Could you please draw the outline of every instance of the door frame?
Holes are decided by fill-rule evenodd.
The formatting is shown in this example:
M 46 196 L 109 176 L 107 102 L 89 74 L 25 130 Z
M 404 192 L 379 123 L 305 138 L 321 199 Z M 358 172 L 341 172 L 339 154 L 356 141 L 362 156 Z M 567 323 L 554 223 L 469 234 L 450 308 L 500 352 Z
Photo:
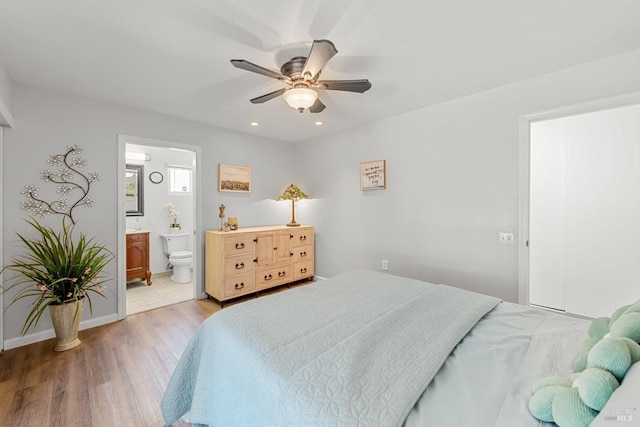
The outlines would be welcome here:
M 519 117 L 519 226 L 518 261 L 519 265 L 518 290 L 518 304 L 529 305 L 529 217 L 530 195 L 530 123 L 593 112 L 622 107 L 636 104 L 640 104 L 640 92 L 632 92 L 626 94 L 557 108 L 540 112 L 523 115 Z
M 3 162 L 1 159 L 4 159 L 4 126 L 0 125 L 0 268 L 4 267 L 3 261 L 4 253 L 3 230 L 3 221 L 4 223 L 3 214 Z M 0 353 L 4 350 L 5 345 L 4 344 L 4 293 L 0 293 Z M 0 285 L 3 285 L 3 278 L 0 272 Z
M 118 134 L 117 177 L 118 181 L 118 254 L 122 254 L 118 258 L 118 296 L 117 307 L 118 319 L 124 319 L 126 315 L 126 244 L 125 240 L 126 228 L 125 188 L 124 183 L 126 160 L 125 162 L 126 143 L 157 147 L 176 148 L 191 151 L 195 153 L 194 196 L 194 243 L 193 247 L 194 261 L 194 282 L 193 295 L 194 299 L 203 299 L 207 297 L 204 288 L 204 278 L 201 259 L 203 246 L 202 219 L 201 213 L 202 209 L 201 170 L 200 164 L 201 154 L 201 147 L 192 145 L 123 134 Z

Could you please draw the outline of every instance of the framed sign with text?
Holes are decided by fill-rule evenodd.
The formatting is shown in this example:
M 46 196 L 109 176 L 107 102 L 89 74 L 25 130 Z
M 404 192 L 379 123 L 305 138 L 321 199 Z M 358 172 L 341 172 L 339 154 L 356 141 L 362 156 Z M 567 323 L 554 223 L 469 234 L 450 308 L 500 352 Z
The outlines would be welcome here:
M 386 160 L 377 160 L 360 163 L 360 187 L 362 191 L 369 190 L 380 190 L 386 188 Z

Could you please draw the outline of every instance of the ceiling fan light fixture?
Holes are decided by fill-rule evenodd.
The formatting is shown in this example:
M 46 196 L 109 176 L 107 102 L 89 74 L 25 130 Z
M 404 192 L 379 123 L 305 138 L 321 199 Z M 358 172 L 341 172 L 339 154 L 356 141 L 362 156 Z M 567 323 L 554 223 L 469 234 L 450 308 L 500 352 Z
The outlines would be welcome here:
M 316 91 L 306 88 L 293 88 L 284 92 L 283 96 L 288 105 L 302 113 L 306 109 L 312 106 L 316 102 L 318 95 Z
M 371 84 L 367 79 L 349 80 L 318 80 L 323 68 L 338 52 L 333 43 L 325 39 L 314 40 L 308 55 L 304 56 L 295 56 L 280 67 L 280 72 L 265 68 L 242 59 L 232 59 L 231 62 L 234 67 L 271 78 L 276 79 L 285 84 L 289 87 L 279 89 L 267 94 L 250 99 L 251 104 L 261 104 L 278 97 L 283 96 L 288 105 L 302 113 L 308 109 L 310 113 L 317 114 L 325 110 L 326 106 L 319 98 L 316 90 L 344 91 L 348 92 L 363 93 L 371 88 Z

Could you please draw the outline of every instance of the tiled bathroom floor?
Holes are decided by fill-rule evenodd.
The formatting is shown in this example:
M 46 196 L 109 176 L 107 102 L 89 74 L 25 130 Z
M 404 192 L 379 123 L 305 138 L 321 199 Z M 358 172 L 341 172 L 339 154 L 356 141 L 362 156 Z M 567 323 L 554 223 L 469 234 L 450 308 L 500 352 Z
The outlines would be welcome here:
M 171 273 L 152 275 L 152 286 L 147 286 L 145 281 L 136 281 L 127 283 L 126 303 L 126 313 L 129 315 L 193 299 L 193 286 L 192 282 L 182 284 L 178 284 L 171 281 L 170 277 Z

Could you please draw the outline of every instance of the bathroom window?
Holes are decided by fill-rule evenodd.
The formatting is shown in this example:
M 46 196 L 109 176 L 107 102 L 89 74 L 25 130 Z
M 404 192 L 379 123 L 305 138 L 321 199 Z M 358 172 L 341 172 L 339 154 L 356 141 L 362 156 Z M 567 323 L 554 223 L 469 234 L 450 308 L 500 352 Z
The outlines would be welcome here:
M 169 165 L 167 167 L 167 171 L 169 187 L 169 194 L 175 195 L 178 194 L 192 194 L 193 176 L 193 171 L 191 167 Z

